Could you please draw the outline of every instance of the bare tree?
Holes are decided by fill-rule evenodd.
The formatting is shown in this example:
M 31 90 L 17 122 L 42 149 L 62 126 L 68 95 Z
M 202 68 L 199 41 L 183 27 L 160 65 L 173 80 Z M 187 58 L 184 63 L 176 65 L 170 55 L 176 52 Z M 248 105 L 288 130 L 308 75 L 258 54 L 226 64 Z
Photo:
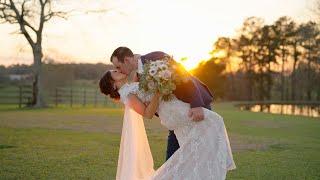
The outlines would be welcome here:
M 25 37 L 32 49 L 34 61 L 33 66 L 34 79 L 33 86 L 33 103 L 34 107 L 41 107 L 45 106 L 45 103 L 43 97 L 41 81 L 41 68 L 43 55 L 42 48 L 42 41 L 43 31 L 45 23 L 54 17 L 59 17 L 66 18 L 67 13 L 60 11 L 54 11 L 52 5 L 52 0 L 0 0 L 0 23 L 4 23 L 17 24 L 19 27 L 19 31 Z

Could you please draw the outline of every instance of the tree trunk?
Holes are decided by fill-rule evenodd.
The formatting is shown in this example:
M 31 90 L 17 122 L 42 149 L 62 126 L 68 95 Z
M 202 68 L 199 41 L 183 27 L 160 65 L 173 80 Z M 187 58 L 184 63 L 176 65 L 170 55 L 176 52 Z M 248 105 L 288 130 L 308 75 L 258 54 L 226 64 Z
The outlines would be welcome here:
M 252 75 L 251 69 L 250 72 L 248 74 L 248 81 L 249 83 L 247 87 L 248 87 L 248 100 L 251 101 L 253 100 L 253 88 L 254 86 L 252 78 L 253 78 Z
M 266 77 L 267 79 L 266 99 L 268 100 L 271 100 L 271 96 L 272 82 L 273 84 L 272 77 L 271 64 L 274 57 L 271 53 L 275 50 L 272 48 L 270 40 L 268 42 L 268 56 L 267 71 Z M 271 107 L 268 107 L 268 111 L 269 109 Z
M 295 93 L 296 95 L 295 91 L 296 93 L 295 88 L 295 75 L 296 67 L 298 59 L 297 49 L 296 45 L 297 46 L 295 42 L 294 49 L 294 59 L 293 68 L 291 76 L 291 100 L 294 101 L 295 101 L 295 95 L 296 97 Z
M 230 72 L 228 79 L 229 78 L 230 87 L 230 91 L 228 96 L 229 100 L 233 101 L 238 99 L 235 98 L 238 97 L 237 94 L 234 94 L 238 91 L 236 91 L 234 85 L 235 87 L 234 76 L 233 72 Z
M 296 60 L 294 60 L 293 71 L 291 77 L 291 100 L 294 101 L 295 101 L 295 95 L 296 97 L 295 93 L 296 95 L 295 91 L 296 93 L 295 88 L 295 74 L 296 64 Z
M 289 99 L 289 93 L 290 95 L 289 90 L 289 80 L 290 79 L 286 78 L 285 83 L 285 93 L 286 91 L 285 96 L 285 100 L 288 101 Z
M 34 71 L 34 84 L 33 82 L 34 93 L 35 97 L 33 97 L 34 101 L 32 102 L 34 102 L 33 106 L 38 108 L 45 107 L 45 103 L 43 97 L 43 91 L 41 79 L 42 71 L 42 67 L 41 69 L 42 63 L 42 50 L 41 45 L 35 45 L 34 49 L 33 47 L 34 65 L 33 69 Z
M 235 101 L 234 100 L 236 99 L 237 95 L 235 93 L 236 91 L 234 86 L 235 86 L 234 80 L 234 76 L 233 71 L 232 71 L 230 62 L 228 61 L 229 70 L 230 70 L 229 78 L 231 93 L 229 95 L 229 100 Z
M 307 86 L 307 100 L 310 101 L 311 101 L 312 84 L 311 75 L 310 70 L 311 72 L 311 61 L 309 58 L 308 65 L 308 70 L 307 75 L 308 79 Z
M 311 51 L 309 48 L 308 53 L 308 64 L 307 68 L 308 66 L 307 77 L 308 78 L 307 85 L 307 100 L 310 101 L 311 101 L 312 86 L 311 71 L 311 60 L 312 62 L 311 52 L 309 51 Z M 309 44 L 311 44 L 310 42 Z
M 262 101 L 264 100 L 264 91 L 263 80 L 264 80 L 263 76 L 264 76 L 263 74 L 262 65 L 260 65 L 259 70 L 259 100 Z
M 285 84 L 284 83 L 284 71 L 285 57 L 285 52 L 283 48 L 282 50 L 282 60 L 281 75 L 281 101 L 285 100 L 284 99 Z
M 271 95 L 272 81 L 271 65 L 271 63 L 270 65 L 271 61 L 269 59 L 268 67 L 267 82 L 267 93 L 266 97 L 267 95 L 267 100 L 271 100 Z

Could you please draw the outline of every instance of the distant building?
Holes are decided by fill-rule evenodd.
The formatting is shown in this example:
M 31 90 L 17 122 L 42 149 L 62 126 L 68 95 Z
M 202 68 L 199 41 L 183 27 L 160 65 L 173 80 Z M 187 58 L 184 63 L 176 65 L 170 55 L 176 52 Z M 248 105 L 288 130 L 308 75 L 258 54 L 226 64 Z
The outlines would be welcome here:
M 32 74 L 9 74 L 9 78 L 11 81 L 15 81 L 28 80 L 32 79 Z

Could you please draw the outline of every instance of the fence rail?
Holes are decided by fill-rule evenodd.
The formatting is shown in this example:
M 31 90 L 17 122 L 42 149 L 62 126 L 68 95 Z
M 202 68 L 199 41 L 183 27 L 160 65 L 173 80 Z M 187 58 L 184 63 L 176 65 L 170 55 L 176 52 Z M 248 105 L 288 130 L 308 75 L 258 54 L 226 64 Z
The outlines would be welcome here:
M 17 104 L 20 108 L 24 105 L 26 105 L 30 103 L 32 99 L 32 87 L 27 85 L 20 85 L 22 86 L 17 86 L 11 87 L 7 89 L 0 89 L 0 104 Z
M 46 101 L 46 103 L 52 106 L 56 106 L 57 107 L 61 105 L 66 105 L 71 107 L 76 106 L 101 106 L 116 107 L 121 106 L 117 103 L 114 103 L 111 99 L 101 94 L 99 90 L 94 88 L 89 88 L 87 87 L 82 89 L 58 87 L 53 90 L 44 93 L 44 97 Z M 24 85 L 25 86 L 16 86 L 6 89 L 0 89 L 0 104 L 16 104 L 20 108 L 30 104 L 32 100 L 32 86 L 28 86 Z

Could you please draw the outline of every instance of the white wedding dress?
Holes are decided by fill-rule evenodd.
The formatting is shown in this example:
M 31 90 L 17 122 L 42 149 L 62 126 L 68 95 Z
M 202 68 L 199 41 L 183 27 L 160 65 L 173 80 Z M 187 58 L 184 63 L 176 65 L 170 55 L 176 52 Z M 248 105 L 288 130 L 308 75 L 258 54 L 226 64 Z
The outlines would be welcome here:
M 170 130 L 173 130 L 178 140 L 180 147 L 158 170 L 152 172 L 153 165 L 150 164 L 150 157 L 144 157 L 144 163 L 140 160 L 140 168 L 134 167 L 140 172 L 146 173 L 140 173 L 140 177 L 133 177 L 126 179 L 120 178 L 122 174 L 135 174 L 131 171 L 138 171 L 128 168 L 124 169 L 125 164 L 134 164 L 129 159 L 136 159 L 128 156 L 138 156 L 131 153 L 126 154 L 120 153 L 117 174 L 117 179 L 122 180 L 150 179 L 161 180 L 199 180 L 206 179 L 222 180 L 226 178 L 227 171 L 236 168 L 233 158 L 230 145 L 223 118 L 215 112 L 203 108 L 205 119 L 199 122 L 192 121 L 188 116 L 190 105 L 175 98 L 169 101 L 161 101 L 157 112 L 162 124 Z M 150 102 L 152 95 L 139 90 L 139 86 L 138 82 L 124 84 L 119 90 L 121 100 L 127 107 L 127 98 L 129 94 L 134 94 L 143 102 Z M 145 133 L 145 130 L 141 130 L 135 134 L 127 135 L 122 134 L 122 139 L 129 139 Z M 128 145 L 121 142 L 120 151 L 124 149 L 129 149 Z M 124 157 L 129 160 L 119 162 Z M 143 153 L 147 156 L 151 156 L 151 153 Z M 144 148 L 150 148 L 148 143 Z M 128 118 L 132 121 L 136 120 L 133 118 Z M 149 152 L 149 150 L 144 149 L 143 151 Z M 137 154 L 141 154 L 141 152 L 134 152 Z

